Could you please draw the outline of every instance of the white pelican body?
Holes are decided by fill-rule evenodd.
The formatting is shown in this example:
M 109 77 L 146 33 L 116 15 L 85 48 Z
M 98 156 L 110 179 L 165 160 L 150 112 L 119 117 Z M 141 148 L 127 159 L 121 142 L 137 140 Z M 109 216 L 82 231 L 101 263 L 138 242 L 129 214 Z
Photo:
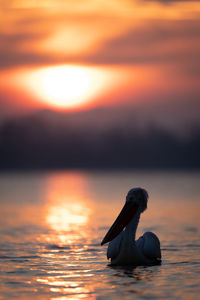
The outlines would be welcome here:
M 126 202 L 122 210 L 117 218 L 104 238 L 101 244 L 102 245 L 110 241 L 107 251 L 107 258 L 111 260 L 111 265 L 150 265 L 159 264 L 161 261 L 161 255 L 160 244 L 159 240 L 155 234 L 151 232 L 147 232 L 136 241 L 135 239 L 137 227 L 140 219 L 140 215 L 147 207 L 148 194 L 144 189 L 138 188 L 134 188 L 129 191 L 126 198 Z

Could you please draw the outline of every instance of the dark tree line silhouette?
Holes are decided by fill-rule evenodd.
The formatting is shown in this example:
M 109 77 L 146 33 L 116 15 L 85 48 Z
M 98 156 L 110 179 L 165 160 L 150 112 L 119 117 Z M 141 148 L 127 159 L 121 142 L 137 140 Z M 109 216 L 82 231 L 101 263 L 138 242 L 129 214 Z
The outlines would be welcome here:
M 0 169 L 35 169 L 78 168 L 94 168 L 98 169 L 113 168 L 133 168 L 156 169 L 167 168 L 190 169 L 196 169 L 200 168 L 200 130 L 196 127 L 188 138 L 181 138 L 169 131 L 164 130 L 156 126 L 152 126 L 143 131 L 139 130 L 137 126 L 123 127 L 111 127 L 99 129 L 98 125 L 93 122 L 93 126 L 72 126 L 66 121 L 64 126 L 55 125 L 51 122 L 51 118 L 47 120 L 41 116 L 30 116 L 23 119 L 13 120 L 7 121 L 0 126 Z

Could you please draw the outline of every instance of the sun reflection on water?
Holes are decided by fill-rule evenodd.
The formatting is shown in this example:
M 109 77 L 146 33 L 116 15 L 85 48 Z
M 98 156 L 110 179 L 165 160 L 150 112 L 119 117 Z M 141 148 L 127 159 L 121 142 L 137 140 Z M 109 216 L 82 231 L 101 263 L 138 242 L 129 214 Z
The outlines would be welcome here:
M 45 266 L 46 262 L 53 261 L 55 265 L 53 269 L 45 270 L 46 276 L 40 276 L 36 278 L 37 283 L 42 286 L 58 299 L 94 299 L 92 295 L 94 289 L 93 285 L 86 285 L 85 282 L 89 282 L 92 274 L 88 264 L 88 258 L 90 262 L 92 253 L 88 253 L 88 249 L 92 239 L 91 230 L 91 217 L 93 210 L 91 203 L 87 200 L 87 186 L 81 173 L 55 173 L 48 177 L 45 196 L 45 213 L 44 220 L 48 228 L 48 233 L 43 238 L 43 242 L 47 244 L 45 249 L 41 255 Z
M 65 298 L 66 297 L 56 298 L 57 299 L 73 299 L 86 298 L 86 296 L 88 300 L 88 294 L 90 294 L 93 290 L 93 288 L 91 287 L 84 287 L 82 281 L 76 281 L 78 282 L 64 280 L 62 281 L 57 281 L 53 278 L 49 277 L 46 279 L 42 279 L 38 278 L 37 281 L 38 282 L 42 284 L 48 285 L 50 287 L 50 291 L 56 293 L 68 294 L 69 295 Z M 53 299 L 55 298 L 50 298 Z
M 80 238 L 85 236 L 84 226 L 87 224 L 89 215 L 91 210 L 80 203 L 62 203 L 58 205 L 53 205 L 49 207 L 47 217 L 46 215 L 46 220 L 49 225 L 55 232 L 59 238 L 60 242 L 70 244 L 74 242 Z
M 85 208 L 79 204 L 65 204 L 67 205 L 59 206 L 54 206 L 50 207 L 50 210 L 48 215 L 47 216 L 47 222 L 51 225 L 54 230 L 59 231 L 68 230 L 72 230 L 76 229 L 82 225 L 86 224 L 88 219 L 89 209 Z
M 83 177 L 78 173 L 72 173 L 67 175 L 63 174 L 54 174 L 48 181 L 46 195 L 46 203 L 47 205 L 45 221 L 50 229 L 50 234 L 46 237 L 47 243 L 56 243 L 58 247 L 70 245 L 74 244 L 74 249 L 76 249 L 77 243 L 82 239 L 88 240 L 89 234 L 88 236 L 89 224 L 89 218 L 91 214 L 91 209 L 85 198 L 85 192 L 86 186 L 85 186 Z

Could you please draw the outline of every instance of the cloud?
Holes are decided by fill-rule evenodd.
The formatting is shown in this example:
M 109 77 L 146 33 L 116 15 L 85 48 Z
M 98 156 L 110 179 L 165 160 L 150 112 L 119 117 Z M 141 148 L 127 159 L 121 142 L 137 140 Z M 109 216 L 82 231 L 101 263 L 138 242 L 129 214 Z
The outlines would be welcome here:
M 43 64 L 73 61 L 84 61 L 83 57 L 86 51 L 88 55 L 101 45 L 106 40 L 118 36 L 127 29 L 129 21 L 120 13 L 128 11 L 127 2 L 125 6 L 123 2 L 117 0 L 113 2 L 112 10 L 107 9 L 108 4 L 106 0 L 100 3 L 97 1 L 76 1 L 72 3 L 71 1 L 29 1 L 28 6 L 26 1 L 13 0 L 15 1 L 1 1 L 0 20 L 1 33 L 0 38 L 0 57 L 1 67 L 24 65 L 40 64 L 43 60 Z
M 110 11 L 108 2 L 104 1 L 100 4 L 96 1 L 84 1 L 84 5 L 79 1 L 72 5 L 70 1 L 59 1 L 56 7 L 54 1 L 43 1 L 39 3 L 47 9 L 27 7 L 27 1 L 7 1 L 7 7 L 5 1 L 1 1 L 4 8 L 1 13 L 0 24 L 1 28 L 0 41 L 0 67 L 3 68 L 22 65 L 54 64 L 71 63 L 123 64 L 152 63 L 159 63 L 179 61 L 183 62 L 185 60 L 195 66 L 193 60 L 198 58 L 199 46 L 197 42 L 200 22 L 198 17 L 193 15 L 198 13 L 189 1 L 188 4 L 188 14 L 185 13 L 186 9 L 174 6 L 173 8 L 163 8 L 156 4 L 150 5 L 147 0 L 143 6 L 139 5 L 137 1 L 116 1 L 112 1 L 112 5 Z M 11 9 L 12 5 L 17 5 L 25 8 L 15 10 Z M 158 16 L 162 13 L 162 19 Z
M 199 78 L 200 74 L 200 45 L 199 40 L 200 24 L 200 20 L 149 20 L 149 21 L 134 27 L 125 34 L 119 37 L 109 41 L 103 45 L 99 52 L 87 59 L 100 63 L 128 65 L 154 65 L 155 67 L 162 68 L 162 66 L 168 66 L 174 69 L 174 74 L 178 73 L 180 77 L 184 74 L 188 76 L 190 81 L 193 78 Z
M 103 64 L 129 65 L 142 64 L 175 64 L 179 69 L 189 73 L 194 76 L 198 76 L 200 68 L 200 61 L 199 57 L 200 49 L 199 39 L 200 25 L 200 20 L 196 19 L 182 20 L 146 20 L 142 22 L 134 23 L 122 32 L 105 37 L 96 32 L 91 40 L 90 31 L 94 23 L 94 15 L 87 20 L 82 15 L 81 22 L 85 20 L 87 24 L 85 28 L 85 37 L 89 38 L 84 47 L 95 42 L 99 46 L 89 51 L 67 51 L 67 44 L 64 45 L 65 27 L 68 23 L 68 29 L 73 27 L 74 22 L 79 22 L 76 35 L 79 38 L 80 19 L 68 20 L 62 28 L 62 34 L 54 35 L 55 39 L 55 51 L 48 51 L 44 49 L 46 48 L 53 38 L 52 33 L 52 27 L 55 21 L 55 30 L 59 29 L 57 15 L 53 19 L 49 16 L 45 21 L 37 16 L 36 19 L 33 17 L 29 19 L 19 19 L 13 23 L 11 32 L 2 32 L 0 35 L 1 44 L 0 49 L 0 67 L 3 68 L 27 65 L 61 64 L 66 63 Z M 62 53 L 55 53 L 57 44 L 61 45 L 66 50 Z M 65 14 L 63 14 L 59 22 L 64 22 Z M 104 20 L 104 26 L 108 27 L 110 23 Z M 99 32 L 99 20 L 95 23 Z M 66 41 L 68 32 L 70 31 L 66 31 Z M 80 49 L 82 47 L 80 41 Z
M 191 75 L 195 76 L 199 76 L 200 64 L 199 54 L 200 52 L 199 35 L 200 29 L 200 20 L 181 20 L 177 21 L 171 20 L 152 20 L 138 25 L 114 38 L 107 39 L 101 46 L 91 53 L 68 53 L 56 54 L 51 52 L 39 51 L 34 49 L 35 42 L 38 44 L 51 37 L 50 32 L 45 30 L 41 33 L 29 32 L 12 35 L 1 34 L 0 39 L 2 42 L 0 48 L 0 67 L 3 68 L 26 65 L 60 64 L 67 63 L 102 64 L 130 65 L 141 64 L 172 64 L 181 70 Z M 26 43 L 26 48 L 21 46 Z
M 200 24 L 200 20 L 168 21 L 163 20 L 155 21 L 151 20 L 141 26 L 137 26 L 125 34 L 107 43 L 101 51 L 104 53 L 103 57 L 111 61 L 115 61 L 119 63 L 152 63 L 170 61 L 168 60 L 177 61 L 182 61 L 186 59 L 195 59 L 199 57 L 200 49 L 199 40 Z

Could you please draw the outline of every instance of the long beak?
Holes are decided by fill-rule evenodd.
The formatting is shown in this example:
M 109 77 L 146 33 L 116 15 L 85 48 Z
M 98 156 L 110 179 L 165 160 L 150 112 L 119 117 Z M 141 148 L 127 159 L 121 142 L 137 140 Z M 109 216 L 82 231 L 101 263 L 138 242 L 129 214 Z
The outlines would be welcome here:
M 105 245 L 104 244 L 113 240 L 126 226 L 129 223 L 136 213 L 139 206 L 138 205 L 138 204 L 131 202 L 126 202 L 120 213 L 111 227 L 105 236 L 101 243 L 101 245 Z

